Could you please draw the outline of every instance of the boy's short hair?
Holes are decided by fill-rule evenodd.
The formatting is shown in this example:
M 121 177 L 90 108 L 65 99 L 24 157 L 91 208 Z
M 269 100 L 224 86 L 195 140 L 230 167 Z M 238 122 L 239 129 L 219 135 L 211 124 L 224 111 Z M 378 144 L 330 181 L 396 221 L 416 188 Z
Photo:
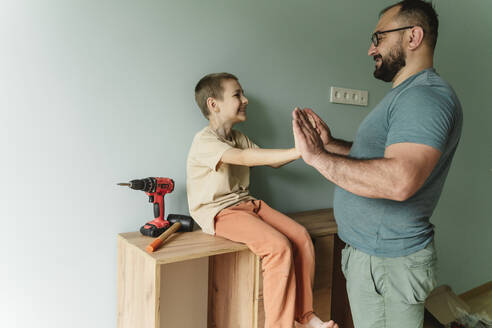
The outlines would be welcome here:
M 224 72 L 222 73 L 215 73 L 209 74 L 200 79 L 195 88 L 195 99 L 197 104 L 205 117 L 208 119 L 210 112 L 207 105 L 207 99 L 210 97 L 220 100 L 224 99 L 223 98 L 223 92 L 222 81 L 232 79 L 238 81 L 238 78 L 232 74 Z

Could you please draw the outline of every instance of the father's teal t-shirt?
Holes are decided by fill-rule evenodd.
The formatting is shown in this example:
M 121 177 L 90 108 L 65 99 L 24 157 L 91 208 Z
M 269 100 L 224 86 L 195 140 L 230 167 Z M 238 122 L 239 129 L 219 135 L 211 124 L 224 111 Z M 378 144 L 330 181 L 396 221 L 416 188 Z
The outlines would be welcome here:
M 432 69 L 426 69 L 412 76 L 390 91 L 368 115 L 360 125 L 349 156 L 360 159 L 384 158 L 385 148 L 392 144 L 406 142 L 428 145 L 439 150 L 442 154 L 437 164 L 424 184 L 410 199 L 402 202 L 385 199 L 375 199 L 358 196 L 336 186 L 334 200 L 334 212 L 340 238 L 345 242 L 358 249 L 371 255 L 386 257 L 396 257 L 408 255 L 423 248 L 432 241 L 434 232 L 433 226 L 429 221 L 440 195 L 461 134 L 462 122 L 462 108 L 454 90 Z

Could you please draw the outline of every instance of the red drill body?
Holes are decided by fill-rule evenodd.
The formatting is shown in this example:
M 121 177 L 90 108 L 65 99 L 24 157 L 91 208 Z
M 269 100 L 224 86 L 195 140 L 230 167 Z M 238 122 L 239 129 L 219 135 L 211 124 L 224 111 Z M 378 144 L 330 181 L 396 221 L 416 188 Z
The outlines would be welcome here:
M 120 183 L 119 185 L 129 186 L 132 189 L 144 191 L 149 197 L 149 202 L 153 202 L 154 220 L 148 222 L 140 228 L 140 232 L 144 235 L 154 237 L 158 236 L 170 226 L 170 222 L 164 219 L 165 215 L 164 195 L 173 191 L 174 187 L 174 182 L 171 178 L 153 177 L 149 177 L 149 178 L 133 180 L 128 183 Z

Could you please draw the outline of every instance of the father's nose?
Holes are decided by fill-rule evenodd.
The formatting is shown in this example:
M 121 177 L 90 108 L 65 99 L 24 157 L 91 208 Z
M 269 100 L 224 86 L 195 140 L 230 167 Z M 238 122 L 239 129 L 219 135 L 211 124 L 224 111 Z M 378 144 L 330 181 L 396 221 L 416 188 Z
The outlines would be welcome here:
M 375 56 L 373 55 L 377 54 L 377 48 L 375 47 L 373 42 L 372 41 L 368 50 L 368 56 Z

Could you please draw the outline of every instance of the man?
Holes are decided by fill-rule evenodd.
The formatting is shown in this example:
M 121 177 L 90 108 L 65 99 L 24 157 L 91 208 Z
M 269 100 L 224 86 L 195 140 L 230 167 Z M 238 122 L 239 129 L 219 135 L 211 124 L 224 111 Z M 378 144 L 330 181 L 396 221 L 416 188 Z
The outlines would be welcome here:
M 433 241 L 433 227 L 429 219 L 437 203 L 461 134 L 462 118 L 461 106 L 453 90 L 433 69 L 433 56 L 437 38 L 438 22 L 437 15 L 430 4 L 419 0 L 406 0 L 384 9 L 377 24 L 368 53 L 375 61 L 374 77 L 392 83 L 392 88 L 360 125 L 353 143 L 333 138 L 327 125 L 310 109 L 295 109 L 293 113 L 293 126 L 295 141 L 304 161 L 315 168 L 326 178 L 336 184 L 334 207 L 339 237 L 348 244 L 342 253 L 342 269 L 347 281 L 347 289 L 355 327 L 423 327 L 424 300 L 436 285 L 435 272 L 436 258 Z

